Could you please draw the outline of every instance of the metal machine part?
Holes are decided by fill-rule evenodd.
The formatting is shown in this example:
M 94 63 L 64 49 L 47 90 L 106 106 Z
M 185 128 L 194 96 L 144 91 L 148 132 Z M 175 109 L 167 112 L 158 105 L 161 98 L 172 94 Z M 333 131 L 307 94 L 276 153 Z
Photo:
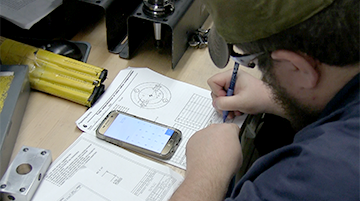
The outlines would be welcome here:
M 198 0 L 134 0 L 130 1 L 100 0 L 82 0 L 78 2 L 87 3 L 102 7 L 104 11 L 106 20 L 107 40 L 108 50 L 113 53 L 118 54 L 121 58 L 130 59 L 135 52 L 147 39 L 153 35 L 153 30 L 156 31 L 157 38 L 161 38 L 161 44 L 171 45 L 170 49 L 171 59 L 171 67 L 174 68 L 189 46 L 188 42 L 190 37 L 197 29 L 201 27 L 209 15 L 202 1 Z M 162 16 L 160 15 L 161 11 L 160 7 L 155 7 L 150 5 L 161 5 L 161 8 L 166 8 L 167 12 Z M 154 23 L 159 23 L 160 25 L 156 25 L 154 30 Z M 144 2 L 145 1 L 151 6 L 146 6 Z
M 189 43 L 190 47 L 192 47 L 200 49 L 207 47 L 208 43 L 208 38 L 209 30 L 211 29 L 197 29 L 196 31 L 191 37 L 188 43 Z
M 174 0 L 143 0 L 144 5 L 143 7 L 144 13 L 150 16 L 155 18 L 158 17 L 163 17 L 170 14 L 174 11 L 175 7 L 174 6 Z M 153 23 L 154 28 L 154 32 L 156 43 L 156 47 L 162 47 L 161 36 L 161 23 L 157 22 Z
M 154 23 L 158 23 L 161 24 L 161 39 L 165 44 L 169 46 L 169 51 L 171 55 L 171 67 L 174 68 L 181 58 L 185 51 L 189 46 L 188 41 L 190 37 L 197 29 L 203 25 L 208 16 L 208 13 L 203 3 L 199 0 L 186 0 L 182 1 L 174 1 L 174 11 L 170 14 L 159 17 L 155 17 L 150 15 L 144 11 L 144 4 L 142 4 L 135 10 L 133 14 L 128 17 L 127 24 L 127 40 L 125 40 L 118 46 L 116 48 L 114 52 L 119 52 L 120 58 L 130 59 L 134 53 L 152 34 L 150 30 L 154 29 Z
M 8 200 L 25 201 L 30 201 L 38 187 L 41 181 L 42 181 L 47 170 L 52 161 L 51 156 L 51 151 L 49 150 L 42 149 L 25 146 L 23 146 L 13 161 L 0 181 L 0 187 L 1 199 L 4 201 Z
M 154 22 L 156 23 L 153 23 L 154 28 L 154 32 L 156 43 L 156 47 L 160 47 L 162 46 L 161 43 L 161 23 Z
M 175 7 L 175 5 L 174 0 L 143 0 L 144 5 L 146 5 L 143 8 L 146 13 L 155 17 L 161 17 L 174 11 Z

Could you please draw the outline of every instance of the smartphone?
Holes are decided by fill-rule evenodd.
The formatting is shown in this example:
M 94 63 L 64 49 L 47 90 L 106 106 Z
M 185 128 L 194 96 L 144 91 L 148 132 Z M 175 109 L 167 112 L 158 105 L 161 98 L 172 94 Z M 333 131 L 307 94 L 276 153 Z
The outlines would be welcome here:
M 182 134 L 180 130 L 152 121 L 119 111 L 111 111 L 102 122 L 97 129 L 96 134 L 98 138 L 117 145 L 126 149 L 162 159 L 170 159 L 173 155 L 178 147 L 182 137 Z

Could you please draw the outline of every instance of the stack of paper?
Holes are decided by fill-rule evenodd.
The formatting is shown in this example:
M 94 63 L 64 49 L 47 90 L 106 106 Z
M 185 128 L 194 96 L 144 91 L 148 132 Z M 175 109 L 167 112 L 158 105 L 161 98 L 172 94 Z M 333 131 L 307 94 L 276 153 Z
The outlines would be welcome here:
M 205 89 L 166 77 L 147 68 L 132 68 L 130 67 L 120 72 L 96 104 L 88 110 L 83 116 L 76 121 L 78 128 L 85 132 L 95 134 L 97 127 L 110 111 L 117 110 L 125 112 L 147 119 L 177 128 L 182 132 L 183 136 L 179 147 L 173 157 L 165 162 L 186 170 L 186 159 L 185 154 L 186 144 L 189 138 L 197 131 L 213 123 L 223 123 L 222 116 L 217 113 L 213 107 L 210 91 Z M 241 126 L 247 115 L 244 115 L 234 120 L 228 120 Z
M 169 199 L 183 180 L 182 176 L 168 167 L 130 152 L 117 146 L 96 138 L 95 132 L 97 127 L 110 111 L 119 110 L 180 129 L 183 135 L 182 141 L 174 156 L 166 162 L 186 170 L 185 146 L 188 140 L 194 133 L 212 123 L 222 123 L 222 116 L 217 114 L 212 105 L 210 91 L 166 77 L 146 68 L 128 68 L 120 72 L 96 104 L 92 107 L 80 118 L 76 122 L 77 126 L 84 132 L 52 165 L 34 197 L 34 201 L 46 200 L 67 201 L 85 200 L 89 201 L 110 200 L 145 200 L 164 201 Z M 240 126 L 244 122 L 245 116 L 234 121 Z
M 1 9 L 0 16 L 4 18 L 13 23 L 21 28 L 26 29 L 30 29 L 33 25 L 39 21 L 60 5 L 62 4 L 62 0 L 6 0 L 1 0 L 0 3 Z
M 119 200 L 130 201 L 145 200 L 164 201 L 168 200 L 183 180 L 183 177 L 168 167 L 153 161 L 144 158 L 97 138 L 91 134 L 83 133 L 50 167 L 44 179 L 40 185 L 32 200 L 35 201 L 77 201 L 81 200 L 92 201 L 102 201 Z

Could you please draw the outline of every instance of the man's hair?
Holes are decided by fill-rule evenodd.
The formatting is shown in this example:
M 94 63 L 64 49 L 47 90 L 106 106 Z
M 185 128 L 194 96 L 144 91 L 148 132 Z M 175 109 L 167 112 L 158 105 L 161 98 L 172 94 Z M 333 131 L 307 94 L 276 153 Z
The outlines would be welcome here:
M 342 66 L 355 64 L 359 62 L 359 50 L 360 46 L 359 35 L 359 4 L 360 0 L 335 0 L 333 4 L 323 10 L 309 19 L 301 23 L 279 33 L 273 35 L 267 38 L 257 40 L 257 41 L 238 44 L 235 45 L 247 53 L 252 53 L 263 52 L 267 53 L 262 58 L 259 58 L 259 66 L 269 64 L 270 52 L 282 49 L 289 50 L 295 52 L 301 52 L 306 54 L 321 62 L 329 65 Z M 264 61 L 265 57 L 267 57 L 269 61 Z

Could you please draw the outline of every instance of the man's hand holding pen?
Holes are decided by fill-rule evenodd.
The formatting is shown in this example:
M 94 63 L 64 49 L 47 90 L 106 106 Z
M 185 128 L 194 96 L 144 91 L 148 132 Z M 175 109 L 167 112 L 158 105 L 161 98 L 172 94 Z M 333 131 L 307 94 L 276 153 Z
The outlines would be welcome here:
M 220 113 L 223 111 L 229 111 L 228 118 L 233 118 L 240 115 L 244 113 L 250 114 L 267 113 L 279 113 L 279 109 L 277 105 L 271 97 L 272 95 L 270 89 L 264 82 L 244 71 L 238 69 L 237 77 L 234 89 L 233 96 L 226 96 L 228 88 L 229 88 L 233 71 L 232 69 L 225 72 L 217 74 L 212 77 L 208 80 L 208 85 L 210 86 L 213 103 L 214 108 Z M 266 110 L 266 108 L 273 108 L 273 110 L 271 111 Z

